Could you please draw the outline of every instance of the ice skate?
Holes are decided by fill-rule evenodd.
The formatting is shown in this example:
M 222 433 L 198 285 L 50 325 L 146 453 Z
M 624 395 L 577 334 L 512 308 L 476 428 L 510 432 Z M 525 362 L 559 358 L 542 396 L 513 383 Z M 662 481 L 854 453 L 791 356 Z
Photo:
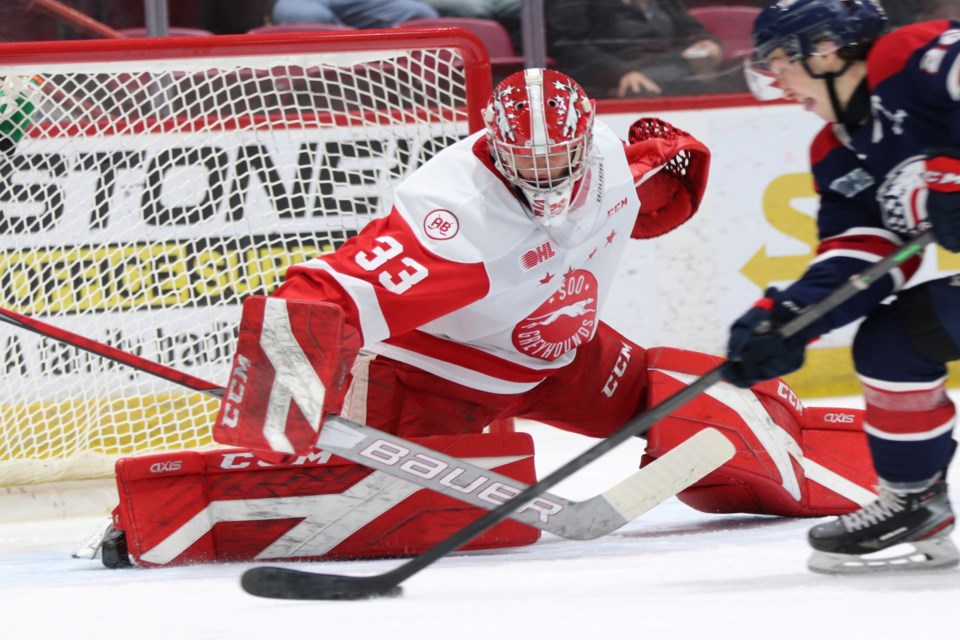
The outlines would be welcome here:
M 809 542 L 815 551 L 808 562 L 808 568 L 814 572 L 828 574 L 860 574 L 884 571 L 906 571 L 951 568 L 960 564 L 960 554 L 949 536 L 953 529 L 955 519 L 947 494 L 947 483 L 941 480 L 927 489 L 917 492 L 900 492 L 881 485 L 877 500 L 856 512 L 842 516 L 830 522 L 813 527 L 808 534 Z

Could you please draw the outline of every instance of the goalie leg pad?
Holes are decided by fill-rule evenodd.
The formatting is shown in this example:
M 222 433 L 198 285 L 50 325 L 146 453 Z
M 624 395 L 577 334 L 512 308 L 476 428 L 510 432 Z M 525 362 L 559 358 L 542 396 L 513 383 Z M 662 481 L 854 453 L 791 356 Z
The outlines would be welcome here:
M 167 453 L 120 459 L 116 468 L 120 502 L 113 514 L 115 529 L 123 532 L 131 559 L 137 566 L 165 566 L 222 561 L 350 559 L 415 555 L 430 548 L 481 515 L 486 511 L 320 451 L 284 464 L 270 465 L 246 449 L 226 449 L 217 451 Z M 422 437 L 411 440 L 456 457 L 501 459 L 492 468 L 503 474 L 532 485 L 535 480 L 532 438 L 522 433 Z M 539 530 L 508 519 L 473 540 L 462 549 L 487 549 L 528 545 L 539 539 Z
M 294 455 L 303 455 L 312 451 L 325 415 L 338 412 L 346 392 L 350 367 L 359 349 L 360 341 L 358 333 L 345 324 L 342 309 L 332 304 L 253 296 L 244 299 L 236 355 L 214 428 L 214 439 L 222 444 L 256 450 L 265 458 L 275 461 Z
M 875 499 L 871 488 L 876 484 L 865 436 L 862 431 L 862 410 L 805 407 L 785 382 L 775 379 L 744 390 L 725 383 L 718 384 L 653 426 L 647 434 L 648 444 L 642 463 L 646 464 L 708 426 L 716 427 L 736 444 L 737 452 L 732 460 L 680 494 L 679 499 L 695 509 L 713 513 L 753 513 L 788 516 L 812 516 L 848 513 Z M 721 362 L 720 358 L 669 348 L 648 350 L 650 372 L 649 406 L 657 404 Z

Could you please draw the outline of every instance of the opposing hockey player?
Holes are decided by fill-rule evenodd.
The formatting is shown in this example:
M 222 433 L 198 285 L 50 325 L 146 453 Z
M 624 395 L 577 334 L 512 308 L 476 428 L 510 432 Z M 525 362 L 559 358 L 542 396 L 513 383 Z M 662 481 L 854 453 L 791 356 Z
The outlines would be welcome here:
M 836 573 L 954 567 L 960 558 L 949 536 L 955 524 L 946 485 L 947 468 L 953 454 L 955 410 L 945 391 L 946 362 L 960 358 L 960 279 L 952 275 L 901 289 L 918 267 L 920 257 L 909 262 L 798 335 L 783 342 L 770 332 L 855 274 L 931 225 L 939 245 L 960 252 L 960 23 L 943 21 L 909 25 L 884 36 L 886 14 L 873 0 L 798 0 L 774 2 L 757 17 L 753 34 L 756 47 L 751 83 L 759 98 L 783 95 L 828 121 L 811 146 L 812 171 L 820 197 L 818 222 L 821 245 L 803 277 L 782 291 L 772 290 L 731 327 L 727 380 L 744 387 L 800 368 L 806 343 L 833 329 L 862 318 L 853 346 L 853 358 L 864 389 L 866 431 L 879 483 L 879 499 L 858 511 L 810 529 L 809 541 L 815 551 L 808 564 L 813 571 Z
M 490 457 L 495 448 L 484 427 L 503 418 L 526 418 L 592 437 L 604 437 L 718 362 L 717 358 L 668 348 L 648 351 L 599 320 L 618 262 L 631 238 L 652 239 L 684 223 L 697 211 L 706 185 L 710 155 L 698 140 L 658 119 L 642 118 L 631 127 L 626 144 L 595 118 L 595 107 L 573 79 L 552 70 L 531 69 L 508 77 L 496 87 L 485 111 L 486 128 L 445 149 L 397 186 L 391 213 L 371 223 L 336 252 L 290 268 L 283 285 L 272 296 L 245 300 L 234 365 L 215 428 L 217 441 L 245 449 L 189 463 L 179 458 L 121 468 L 123 501 L 116 524 L 131 532 L 131 553 L 140 563 L 161 564 L 217 558 L 360 557 L 413 553 L 438 536 L 436 518 L 406 537 L 422 519 L 396 491 L 356 487 L 362 468 L 306 465 L 291 458 L 312 455 L 326 416 L 334 412 L 362 424 L 465 457 Z M 709 425 L 718 428 L 738 446 L 735 459 L 681 495 L 690 505 L 709 511 L 806 515 L 846 513 L 871 498 L 872 471 L 843 461 L 861 456 L 865 447 L 857 411 L 807 411 L 781 380 L 744 392 L 724 383 L 650 431 L 645 464 Z M 531 448 L 509 443 L 498 455 L 529 461 Z M 530 543 L 524 527 L 485 545 Z M 439 470 L 422 459 L 409 461 L 411 472 L 429 474 Z M 444 527 L 459 518 L 455 503 L 444 505 Z M 274 522 L 255 527 L 227 523 L 254 517 Z M 250 451 L 276 466 L 254 465 Z M 531 483 L 532 464 L 518 478 Z M 467 490 L 452 479 L 451 490 Z

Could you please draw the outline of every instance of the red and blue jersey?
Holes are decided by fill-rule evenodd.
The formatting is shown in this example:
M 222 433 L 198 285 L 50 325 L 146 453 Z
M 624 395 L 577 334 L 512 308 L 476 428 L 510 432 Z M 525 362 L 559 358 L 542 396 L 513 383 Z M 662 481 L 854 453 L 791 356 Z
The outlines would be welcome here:
M 821 200 L 818 215 L 819 247 L 805 274 L 787 289 L 786 295 L 802 307 L 819 301 L 854 274 L 879 261 L 907 239 L 910 225 L 903 222 L 903 215 L 911 209 L 904 200 L 911 195 L 903 187 L 901 168 L 928 152 L 945 148 L 960 149 L 960 22 L 940 21 L 912 24 L 879 38 L 867 58 L 867 80 L 870 96 L 869 117 L 852 131 L 840 124 L 828 124 L 816 137 L 811 148 L 812 173 Z M 920 257 L 910 260 L 827 316 L 833 329 L 865 316 L 884 299 L 901 288 L 918 269 Z

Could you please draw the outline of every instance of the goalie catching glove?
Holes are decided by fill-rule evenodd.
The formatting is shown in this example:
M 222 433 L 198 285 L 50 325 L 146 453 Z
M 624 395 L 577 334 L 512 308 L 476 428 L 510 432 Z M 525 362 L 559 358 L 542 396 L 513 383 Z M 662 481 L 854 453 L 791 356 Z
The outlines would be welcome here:
M 632 235 L 636 238 L 653 238 L 664 234 L 686 222 L 699 208 L 707 184 L 710 162 L 710 152 L 704 145 L 691 135 L 657 118 L 640 118 L 630 128 L 625 151 L 640 199 L 640 211 Z
M 325 417 L 340 410 L 349 381 L 349 371 L 361 345 L 358 332 L 344 323 L 343 311 L 336 305 L 250 295 L 244 302 L 234 362 L 214 428 L 214 438 L 218 443 L 252 449 L 268 461 L 283 461 L 295 455 L 305 455 L 313 450 Z

